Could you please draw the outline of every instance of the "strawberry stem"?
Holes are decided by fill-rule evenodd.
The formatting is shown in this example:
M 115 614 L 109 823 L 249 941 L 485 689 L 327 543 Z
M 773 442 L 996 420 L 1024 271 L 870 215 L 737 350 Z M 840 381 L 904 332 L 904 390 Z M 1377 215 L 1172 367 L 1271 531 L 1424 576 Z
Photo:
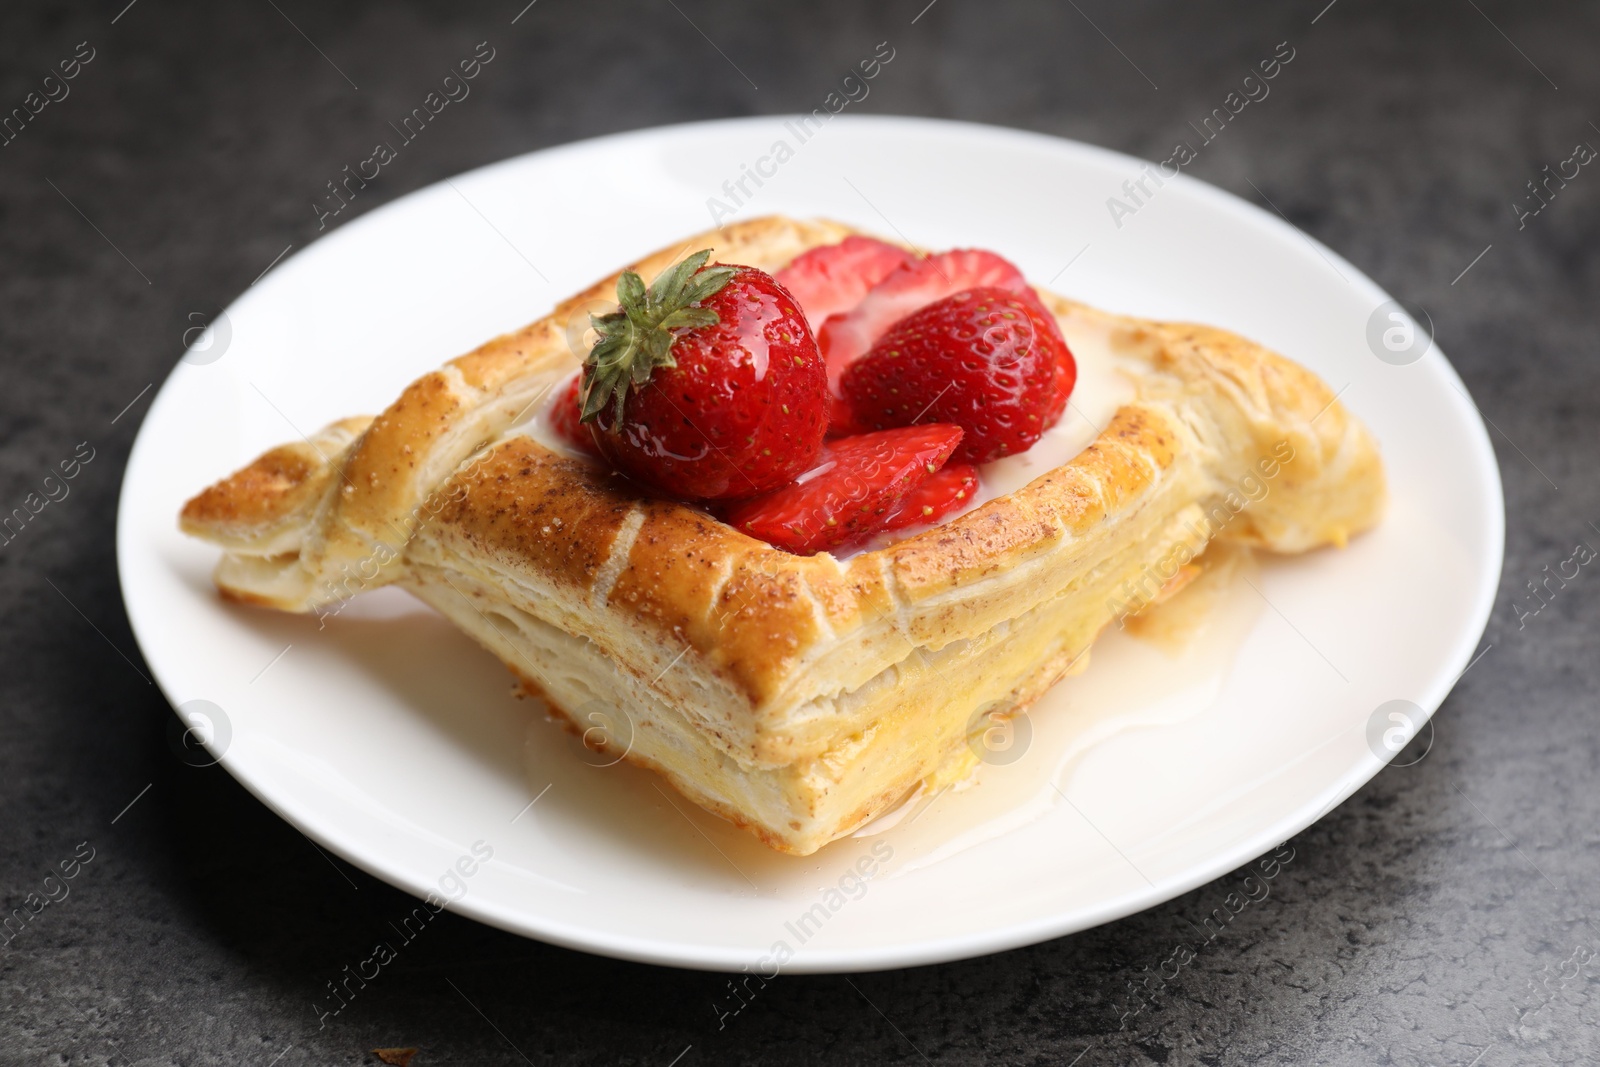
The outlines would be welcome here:
M 625 270 L 619 279 L 617 289 L 620 310 L 590 319 L 599 337 L 584 361 L 581 384 L 581 423 L 593 422 L 608 403 L 615 404 L 615 422 L 620 425 L 628 389 L 646 384 L 657 366 L 676 367 L 671 349 L 679 331 L 720 323 L 718 312 L 698 305 L 725 287 L 738 271 L 730 266 L 704 267 L 712 251 L 704 248 L 663 272 L 647 289 L 637 273 Z

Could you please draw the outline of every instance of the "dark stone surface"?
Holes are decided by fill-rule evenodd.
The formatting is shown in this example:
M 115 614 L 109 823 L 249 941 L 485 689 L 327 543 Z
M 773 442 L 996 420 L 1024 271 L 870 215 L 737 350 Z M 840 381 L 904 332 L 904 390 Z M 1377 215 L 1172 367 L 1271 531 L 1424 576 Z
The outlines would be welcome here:
M 1526 581 L 1596 532 L 1597 345 L 1594 329 L 1600 177 L 1587 170 L 1520 233 L 1508 205 L 1528 180 L 1584 139 L 1599 144 L 1600 10 L 1594 4 L 1358 0 L 1278 2 L 1006 4 L 941 0 L 913 23 L 926 0 L 789 5 L 684 0 L 589 4 L 541 0 L 511 24 L 523 0 L 453 5 L 164 0 L 10 3 L 0 8 L 0 108 L 11 109 L 85 39 L 96 57 L 0 154 L 0 503 L 10 509 L 83 440 L 96 455 L 71 488 L 0 552 L 0 896 L 8 914 L 83 840 L 96 851 L 70 888 L 0 952 L 0 1064 L 359 1064 L 374 1046 L 420 1045 L 418 1063 L 641 1063 L 776 1063 L 1298 1063 L 1427 1065 L 1591 1063 L 1598 1059 L 1594 907 L 1600 848 L 1595 696 L 1600 618 L 1587 573 L 1521 629 L 1511 605 Z M 1119 1028 L 1131 981 L 1153 972 L 1240 880 L 1239 873 L 1123 922 L 993 958 L 887 974 L 781 978 L 721 1031 L 711 1008 L 723 978 L 610 961 L 527 942 L 448 915 L 342 1015 L 320 1031 L 311 1003 L 407 898 L 328 858 L 221 772 L 180 765 L 163 741 L 170 710 L 143 677 L 117 590 L 112 538 L 119 473 L 150 394 L 176 359 L 188 312 L 232 299 L 285 247 L 315 239 L 310 199 L 455 60 L 486 38 L 499 52 L 471 99 L 414 146 L 337 223 L 462 169 L 580 137 L 695 118 L 807 109 L 875 42 L 889 38 L 899 53 L 860 111 L 950 116 L 1042 130 L 1157 158 L 1282 40 L 1298 51 L 1267 102 L 1205 152 L 1191 172 L 1259 203 L 1252 186 L 1399 296 L 1422 302 L 1495 430 L 1510 520 L 1505 574 L 1484 657 L 1443 706 L 1432 753 L 1412 768 L 1391 768 L 1300 837 L 1268 900 L 1251 906 Z

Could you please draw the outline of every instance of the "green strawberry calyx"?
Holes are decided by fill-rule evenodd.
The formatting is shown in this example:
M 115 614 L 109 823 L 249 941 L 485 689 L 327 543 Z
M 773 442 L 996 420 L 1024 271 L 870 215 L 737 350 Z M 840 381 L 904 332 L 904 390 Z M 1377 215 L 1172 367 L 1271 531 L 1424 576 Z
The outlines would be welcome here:
M 580 391 L 580 422 L 593 422 L 609 402 L 615 406 L 615 422 L 620 426 L 629 390 L 646 384 L 657 367 L 676 367 L 672 347 L 680 331 L 717 324 L 722 320 L 715 310 L 698 305 L 724 288 L 737 272 L 737 267 L 721 266 L 704 267 L 712 251 L 705 248 L 665 270 L 647 289 L 636 272 L 623 271 L 616 286 L 620 310 L 589 318 L 599 337 L 584 361 Z

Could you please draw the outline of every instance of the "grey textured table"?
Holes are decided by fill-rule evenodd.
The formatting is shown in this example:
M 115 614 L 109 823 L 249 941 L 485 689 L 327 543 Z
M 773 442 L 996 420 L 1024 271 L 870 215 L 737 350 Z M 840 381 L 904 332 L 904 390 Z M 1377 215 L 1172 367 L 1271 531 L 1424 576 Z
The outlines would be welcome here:
M 1535 616 L 1514 609 L 1528 582 L 1598 534 L 1595 288 L 1600 279 L 1600 177 L 1584 168 L 1520 223 L 1511 205 L 1583 140 L 1600 146 L 1600 7 L 1473 0 L 1020 4 L 951 0 L 805 6 L 682 0 L 608 4 L 317 5 L 300 0 L 181 5 L 168 0 L 13 3 L 0 10 L 0 112 L 26 106 L 0 146 L 0 505 L 9 512 L 84 441 L 93 460 L 0 554 L 0 888 L 6 911 L 42 907 L 0 950 L 0 1064 L 372 1064 L 374 1046 L 420 1046 L 416 1067 L 440 1063 L 1301 1063 L 1443 1065 L 1595 1062 L 1600 793 L 1594 783 L 1597 606 L 1587 570 Z M 145 677 L 119 599 L 112 540 L 120 469 L 151 393 L 175 361 L 190 314 L 228 302 L 284 250 L 316 239 L 312 198 L 481 40 L 498 50 L 473 92 L 330 225 L 463 169 L 575 138 L 695 118 L 810 109 L 879 40 L 898 50 L 859 111 L 940 115 L 1042 130 L 1159 159 L 1283 40 L 1297 55 L 1263 102 L 1211 145 L 1190 172 L 1283 213 L 1400 295 L 1424 305 L 1493 428 L 1509 507 L 1507 565 L 1483 657 L 1441 709 L 1432 751 L 1415 766 L 1391 768 L 1301 836 L 1267 900 L 1250 907 L 1168 981 L 1172 948 L 1237 886 L 1242 871 L 1128 920 L 1038 946 L 953 965 L 846 977 L 784 977 L 719 1029 L 720 976 L 621 963 L 523 941 L 448 914 L 340 1016 L 318 1026 L 324 980 L 364 954 L 406 897 L 315 849 L 220 770 L 184 766 L 167 749 L 168 706 Z M 45 882 L 64 861 L 76 877 Z

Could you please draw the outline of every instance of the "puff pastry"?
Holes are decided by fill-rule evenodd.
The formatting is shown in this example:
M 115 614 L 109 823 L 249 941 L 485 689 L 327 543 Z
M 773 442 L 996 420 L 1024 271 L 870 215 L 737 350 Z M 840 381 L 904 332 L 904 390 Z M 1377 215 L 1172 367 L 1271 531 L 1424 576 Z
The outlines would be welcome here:
M 543 445 L 526 431 L 526 412 L 577 365 L 567 327 L 616 290 L 613 275 L 522 330 L 500 337 L 416 380 L 377 418 L 341 420 L 306 441 L 280 446 L 188 501 L 181 528 L 224 549 L 215 582 L 225 597 L 289 612 L 321 611 L 359 591 L 397 583 L 436 608 L 494 653 L 556 713 L 576 722 L 585 707 L 618 708 L 628 727 L 587 739 L 660 773 L 685 795 L 787 853 L 807 855 L 896 804 L 920 783 L 961 763 L 987 716 L 1017 715 L 1075 664 L 1106 625 L 1152 601 L 1214 537 L 1282 553 L 1340 544 L 1378 521 L 1386 490 L 1374 440 L 1312 373 L 1223 329 L 1122 318 L 1040 292 L 1070 338 L 1090 330 L 1112 347 L 1134 379 L 1134 396 L 1080 454 L 1022 487 L 922 533 L 849 558 L 793 556 L 742 534 L 692 506 L 643 496 L 616 474 Z M 855 231 L 835 223 L 770 217 L 729 226 L 658 252 L 632 267 L 648 281 L 685 250 L 712 247 L 714 260 L 776 271 L 805 249 L 836 242 Z M 1271 490 L 1241 506 L 1239 485 L 1254 476 Z

